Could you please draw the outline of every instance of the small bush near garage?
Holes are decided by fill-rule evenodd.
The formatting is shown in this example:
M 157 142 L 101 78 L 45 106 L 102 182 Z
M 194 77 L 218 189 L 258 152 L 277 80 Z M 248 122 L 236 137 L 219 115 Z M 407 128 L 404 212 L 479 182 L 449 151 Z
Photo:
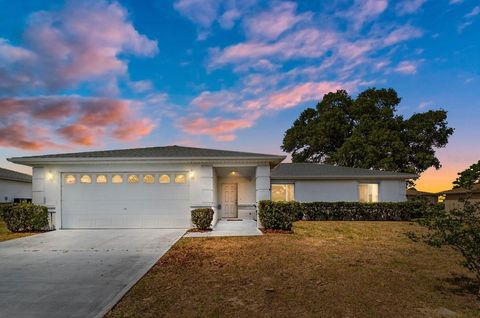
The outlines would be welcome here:
M 214 211 L 210 208 L 202 208 L 200 209 L 195 209 L 191 211 L 192 222 L 195 226 L 197 228 L 201 230 L 206 230 L 210 229 L 211 224 L 213 220 Z
M 0 205 L 0 216 L 3 220 L 9 230 L 13 232 L 24 232 L 44 230 L 48 225 L 48 209 L 43 206 L 36 205 L 29 203 L 22 203 L 18 204 L 6 204 Z
M 300 203 L 293 201 L 288 202 L 282 201 L 277 202 L 273 201 L 265 200 L 259 202 L 259 212 L 258 216 L 262 225 L 265 229 L 274 230 L 291 231 L 293 223 L 301 218 L 301 211 Z

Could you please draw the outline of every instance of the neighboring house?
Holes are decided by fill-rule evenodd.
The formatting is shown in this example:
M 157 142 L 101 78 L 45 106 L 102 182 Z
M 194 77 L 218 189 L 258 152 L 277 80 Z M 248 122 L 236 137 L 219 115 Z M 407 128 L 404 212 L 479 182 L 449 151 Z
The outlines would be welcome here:
M 426 200 L 427 202 L 434 203 L 438 203 L 438 194 L 434 193 L 419 191 L 415 189 L 408 189 L 407 188 L 406 193 L 407 200 Z
M 31 201 L 32 197 L 32 176 L 22 173 L 6 169 L 0 168 L 0 203 L 11 202 L 18 202 Z
M 48 205 L 50 211 L 56 211 L 54 219 L 58 228 L 187 228 L 191 226 L 190 209 L 200 207 L 211 207 L 215 210 L 214 223 L 220 218 L 256 219 L 256 203 L 261 200 L 334 201 L 358 201 L 367 202 L 390 201 L 405 201 L 405 180 L 418 177 L 416 175 L 314 164 L 280 164 L 286 156 L 175 146 L 87 152 L 13 158 L 7 159 L 12 162 L 33 167 L 33 203 Z
M 444 197 L 443 201 L 447 210 L 450 210 L 456 208 L 462 208 L 463 204 L 460 199 L 465 199 L 468 195 L 471 202 L 480 202 L 480 184 L 475 184 L 471 190 L 467 190 L 463 188 L 457 188 L 437 193 Z

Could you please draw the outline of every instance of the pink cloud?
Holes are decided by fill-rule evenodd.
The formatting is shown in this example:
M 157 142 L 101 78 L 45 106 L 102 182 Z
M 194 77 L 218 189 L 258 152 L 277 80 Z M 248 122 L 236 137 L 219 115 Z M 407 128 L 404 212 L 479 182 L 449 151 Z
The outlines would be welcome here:
M 41 129 L 33 128 L 26 124 L 19 121 L 11 123 L 0 124 L 0 145 L 5 147 L 9 147 L 21 149 L 26 150 L 40 150 L 46 148 L 59 147 L 56 145 L 49 139 L 43 138 Z
M 80 124 L 71 124 L 58 129 L 57 132 L 65 139 L 74 144 L 78 145 L 87 146 L 91 146 L 95 144 L 97 134 L 103 132 L 98 129 L 92 129 L 84 125 Z
M 235 139 L 235 135 L 232 133 L 238 130 L 252 127 L 253 121 L 247 118 L 229 119 L 218 117 L 212 118 L 198 117 L 196 118 L 181 118 L 178 123 L 178 127 L 188 134 L 197 135 L 207 135 L 218 141 L 231 141 Z
M 268 43 L 256 41 L 246 42 L 227 47 L 222 50 L 211 50 L 212 55 L 210 63 L 210 67 L 216 67 L 225 64 L 240 62 L 247 60 L 256 60 L 268 57 L 273 57 L 280 60 L 286 60 L 292 58 L 313 58 L 322 56 L 339 41 L 338 35 L 332 32 L 326 31 L 321 31 L 314 28 L 308 28 L 288 34 L 279 40 L 273 43 Z
M 388 5 L 388 0 L 356 0 L 351 8 L 346 11 L 339 14 L 340 16 L 344 16 L 352 25 L 354 30 L 358 31 L 367 23 L 375 19 L 383 13 L 387 9 Z
M 152 56 L 158 52 L 157 42 L 138 33 L 129 20 L 127 11 L 116 2 L 86 0 L 88 1 L 70 1 L 61 9 L 57 11 L 42 11 L 34 13 L 29 17 L 27 28 L 24 34 L 24 47 L 14 47 L 4 40 L 0 38 L 0 67 L 4 64 L 8 64 L 0 78 L 8 83 L 0 83 L 0 89 L 9 90 L 20 87 L 24 92 L 36 88 L 46 88 L 50 90 L 57 90 L 65 88 L 75 88 L 79 83 L 102 81 L 103 87 L 110 85 L 115 87 L 117 78 L 127 73 L 127 61 L 120 55 L 131 54 L 142 56 Z
M 423 35 L 423 31 L 417 28 L 413 27 L 409 25 L 405 25 L 398 28 L 393 31 L 386 36 L 384 40 L 384 44 L 388 46 L 396 44 L 404 41 L 421 37 Z
M 282 2 L 274 4 L 270 10 L 262 12 L 245 20 L 244 26 L 247 37 L 254 39 L 269 40 L 273 40 L 286 31 L 294 27 L 298 23 L 302 21 L 309 21 L 312 16 L 310 13 L 306 13 L 299 15 L 294 14 L 298 4 L 291 2 Z
M 11 147 L 34 149 L 40 149 L 52 147 L 56 148 L 71 145 L 91 146 L 103 141 L 107 138 L 111 138 L 123 141 L 131 141 L 136 140 L 150 133 L 155 126 L 151 120 L 140 115 L 138 111 L 139 105 L 129 100 L 104 98 L 92 98 L 73 96 L 42 96 L 26 98 L 0 98 L 0 114 L 3 118 L 0 122 L 0 130 L 4 135 L 0 144 Z M 22 130 L 17 123 L 30 128 L 38 133 L 28 133 Z M 42 131 L 41 142 L 37 142 L 40 129 Z M 67 145 L 60 143 L 62 139 L 68 141 Z M 18 136 L 12 139 L 12 130 Z M 6 139 L 14 140 L 8 143 Z
M 203 110 L 207 110 L 213 108 L 227 108 L 231 107 L 231 105 L 235 100 L 235 95 L 230 92 L 222 90 L 222 91 L 215 92 L 205 91 L 203 92 L 192 100 L 191 104 Z
M 149 119 L 144 118 L 140 119 L 127 120 L 122 122 L 115 128 L 113 132 L 113 136 L 118 139 L 124 141 L 133 141 L 138 139 L 151 133 L 155 126 Z
M 267 108 L 279 110 L 294 107 L 305 102 L 315 100 L 321 100 L 324 94 L 335 91 L 339 89 L 347 89 L 351 85 L 337 82 L 326 82 L 309 82 L 288 88 L 273 94 L 268 97 Z
M 402 15 L 408 14 L 415 13 L 423 6 L 423 4 L 427 2 L 427 0 L 405 0 L 397 4 L 396 9 L 399 14 Z
M 203 1 L 205 0 L 177 0 L 174 4 L 174 8 L 182 14 L 193 22 L 203 27 L 208 27 L 214 22 L 217 17 L 220 2 L 217 0 Z
M 413 61 L 401 61 L 394 69 L 395 72 L 403 74 L 415 74 L 417 71 L 418 63 Z

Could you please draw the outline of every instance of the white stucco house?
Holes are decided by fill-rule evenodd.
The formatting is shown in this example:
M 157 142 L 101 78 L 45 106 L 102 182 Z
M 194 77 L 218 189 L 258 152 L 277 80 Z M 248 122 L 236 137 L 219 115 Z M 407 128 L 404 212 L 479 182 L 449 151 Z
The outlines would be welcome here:
M 256 219 L 256 205 L 259 200 L 336 201 L 392 202 L 405 201 L 405 180 L 418 177 L 417 175 L 315 164 L 300 164 L 282 163 L 286 156 L 177 146 L 157 147 L 72 153 L 25 157 L 9 158 L 11 162 L 33 167 L 33 203 L 49 206 L 50 211 L 55 212 L 53 219 L 57 228 L 69 229 L 82 228 L 191 228 L 191 209 L 199 207 L 211 207 L 215 211 L 214 222 L 221 218 Z
M 0 203 L 19 202 L 26 201 L 30 201 L 32 198 L 32 176 L 22 173 L 8 169 L 0 168 Z

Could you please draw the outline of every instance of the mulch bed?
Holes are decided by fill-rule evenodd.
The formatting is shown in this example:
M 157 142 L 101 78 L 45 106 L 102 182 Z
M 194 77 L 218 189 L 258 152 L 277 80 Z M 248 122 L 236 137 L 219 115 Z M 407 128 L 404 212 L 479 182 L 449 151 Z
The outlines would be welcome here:
M 201 233 L 208 232 L 212 231 L 212 229 L 203 230 L 196 228 L 191 228 L 193 229 L 189 229 L 187 232 L 197 233 Z

